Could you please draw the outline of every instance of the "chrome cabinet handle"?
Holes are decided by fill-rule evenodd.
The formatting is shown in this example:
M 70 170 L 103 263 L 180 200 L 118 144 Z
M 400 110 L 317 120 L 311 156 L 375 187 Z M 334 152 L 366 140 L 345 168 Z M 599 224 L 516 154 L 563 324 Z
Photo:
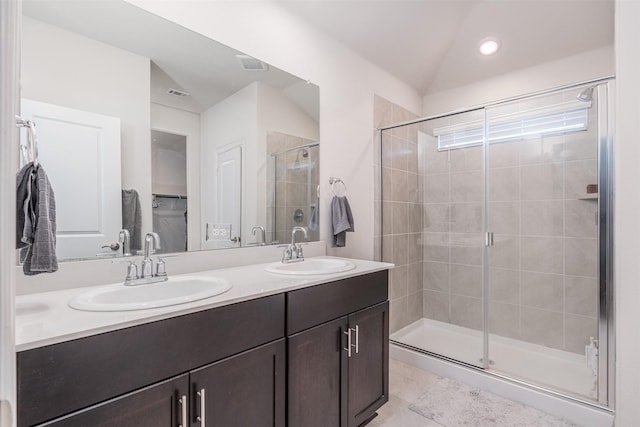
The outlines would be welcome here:
M 180 427 L 188 427 L 187 422 L 187 396 L 183 395 L 179 400 L 181 412 L 181 423 Z
M 352 346 L 351 329 L 352 328 L 348 328 L 347 331 L 342 332 L 347 335 L 347 347 L 342 349 L 347 350 L 347 354 L 349 358 L 352 356 L 351 350 Z
M 206 401 L 205 390 L 203 387 L 197 394 L 200 398 L 200 416 L 196 418 L 200 423 L 202 427 L 206 427 L 205 407 Z
M 359 327 L 357 324 L 355 328 L 349 328 L 345 331 L 343 333 L 347 335 L 347 347 L 342 349 L 346 351 L 349 358 L 352 357 L 352 347 L 355 348 L 355 353 L 357 354 L 359 350 Z M 355 332 L 355 344 L 352 343 L 352 338 L 351 331 Z
M 358 354 L 359 350 L 359 327 L 360 326 L 356 325 L 354 331 L 355 329 L 355 337 L 356 335 L 355 344 L 355 353 Z

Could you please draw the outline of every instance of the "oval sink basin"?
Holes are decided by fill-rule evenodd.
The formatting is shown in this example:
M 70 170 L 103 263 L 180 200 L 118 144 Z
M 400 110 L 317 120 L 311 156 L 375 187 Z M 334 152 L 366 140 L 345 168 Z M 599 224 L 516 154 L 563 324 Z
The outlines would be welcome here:
M 285 275 L 319 275 L 337 273 L 348 271 L 355 268 L 355 264 L 347 260 L 328 258 L 310 258 L 299 262 L 287 263 L 277 262 L 269 265 L 264 269 L 268 272 Z
M 232 287 L 231 283 L 224 279 L 213 277 L 190 277 L 170 278 L 164 282 L 132 286 L 126 286 L 122 284 L 107 286 L 90 290 L 75 297 L 69 301 L 68 305 L 75 309 L 87 311 L 125 311 L 149 309 L 187 303 L 207 298 L 224 293 Z

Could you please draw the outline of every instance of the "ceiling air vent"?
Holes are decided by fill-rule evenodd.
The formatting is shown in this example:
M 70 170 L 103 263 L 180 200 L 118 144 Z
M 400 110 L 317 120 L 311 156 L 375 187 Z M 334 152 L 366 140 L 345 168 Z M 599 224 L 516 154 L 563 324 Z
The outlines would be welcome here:
M 236 55 L 236 57 L 240 63 L 241 66 L 244 71 L 267 71 L 269 67 L 268 64 L 265 63 L 248 55 Z
M 179 90 L 170 88 L 167 91 L 168 94 L 180 97 L 185 97 L 191 95 L 187 92 L 186 92 Z

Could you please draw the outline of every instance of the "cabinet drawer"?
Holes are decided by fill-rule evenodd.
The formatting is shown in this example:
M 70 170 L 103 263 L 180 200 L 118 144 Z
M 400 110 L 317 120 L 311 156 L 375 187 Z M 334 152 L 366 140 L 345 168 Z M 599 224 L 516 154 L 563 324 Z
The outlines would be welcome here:
M 359 310 L 387 300 L 388 296 L 388 270 L 377 272 L 293 291 L 287 293 L 287 336 Z
M 22 352 L 17 353 L 18 393 L 18 426 L 34 425 L 186 372 L 192 369 L 274 340 L 284 337 L 284 294 L 276 295 L 141 325 Z
M 181 423 L 182 411 L 188 411 L 188 407 L 182 408 L 183 404 L 189 405 L 186 400 L 189 390 L 188 373 L 180 377 L 162 382 L 91 407 L 42 425 L 42 427 L 86 427 L 90 426 L 111 427 L 178 427 Z M 185 399 L 184 404 L 178 403 L 183 395 Z

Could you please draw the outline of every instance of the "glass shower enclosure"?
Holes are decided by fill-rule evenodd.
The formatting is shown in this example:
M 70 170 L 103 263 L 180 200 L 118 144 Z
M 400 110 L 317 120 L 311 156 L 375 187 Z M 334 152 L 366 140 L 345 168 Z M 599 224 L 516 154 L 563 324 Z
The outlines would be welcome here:
M 610 146 L 612 116 L 609 111 L 613 81 L 604 79 L 393 126 L 381 129 L 381 259 L 395 263 L 390 285 L 392 341 L 398 345 L 452 360 L 497 375 L 595 405 L 608 406 L 612 374 L 612 287 L 610 261 L 612 200 L 609 192 L 612 182 Z

